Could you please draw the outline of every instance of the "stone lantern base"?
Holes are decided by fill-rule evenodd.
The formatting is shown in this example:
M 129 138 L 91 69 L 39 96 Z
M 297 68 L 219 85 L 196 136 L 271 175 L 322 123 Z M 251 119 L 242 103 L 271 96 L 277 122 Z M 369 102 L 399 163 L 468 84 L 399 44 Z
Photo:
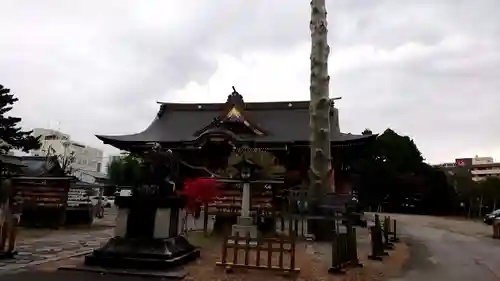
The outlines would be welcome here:
M 184 264 L 199 257 L 200 252 L 182 236 L 178 235 L 182 216 L 180 210 L 184 205 L 182 198 L 176 194 L 166 197 L 145 196 L 136 198 L 132 196 L 126 197 L 118 197 L 116 203 L 119 209 L 115 231 L 115 237 L 110 239 L 106 245 L 96 250 L 90 255 L 85 257 L 85 265 L 90 266 L 155 270 L 163 270 Z
M 251 217 L 244 217 L 240 216 L 239 218 L 238 216 L 237 224 L 233 225 L 232 228 L 232 236 L 247 237 L 249 234 L 250 238 L 254 239 L 258 237 L 258 231 L 257 226 L 253 224 L 253 218 Z M 234 241 L 228 241 L 228 243 L 234 243 Z M 252 242 L 249 244 L 257 244 L 253 242 Z M 244 240 L 239 242 L 244 243 Z
M 185 238 L 181 236 L 162 239 L 131 239 L 116 237 L 109 240 L 107 244 L 103 247 L 94 251 L 91 255 L 85 257 L 85 264 L 89 266 L 94 266 L 118 268 L 151 269 L 159 270 L 171 268 L 185 264 L 198 258 L 200 254 Z

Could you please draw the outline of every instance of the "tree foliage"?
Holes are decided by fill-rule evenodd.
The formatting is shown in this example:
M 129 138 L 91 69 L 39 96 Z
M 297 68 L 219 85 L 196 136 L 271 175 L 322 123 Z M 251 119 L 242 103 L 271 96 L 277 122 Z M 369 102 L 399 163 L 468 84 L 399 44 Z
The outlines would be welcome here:
M 346 153 L 344 161 L 357 176 L 356 188 L 360 202 L 375 209 L 381 207 L 389 211 L 400 211 L 424 213 L 451 213 L 456 203 L 456 194 L 454 188 L 448 181 L 444 172 L 425 163 L 421 153 L 412 139 L 407 136 L 401 136 L 391 129 L 387 129 L 372 143 L 361 149 Z M 367 129 L 362 134 L 371 134 L 371 130 Z
M 412 139 L 406 136 L 401 136 L 391 129 L 387 129 L 372 143 L 363 148 L 346 152 L 343 161 L 344 166 L 348 166 L 357 177 L 356 188 L 360 202 L 374 210 L 382 207 L 385 211 L 408 212 L 445 215 L 446 214 L 477 215 L 481 216 L 485 211 L 497 208 L 497 202 L 500 197 L 500 178 L 489 177 L 480 182 L 473 181 L 470 169 L 463 167 L 456 167 L 451 170 L 446 170 L 429 165 L 425 163 L 421 153 Z M 371 134 L 371 130 L 367 129 L 362 134 Z
M 55 150 L 51 147 L 49 147 L 49 148 L 46 155 L 47 159 L 49 159 L 54 156 L 57 160 L 61 168 L 64 172 L 65 175 L 72 176 L 75 171 L 73 163 L 74 164 L 76 160 L 76 155 L 74 151 L 68 152 L 70 153 L 61 154 L 57 154 Z
M 22 119 L 18 117 L 8 116 L 8 114 L 13 108 L 14 103 L 19 100 L 12 94 L 10 94 L 10 89 L 4 88 L 4 86 L 0 85 L 0 138 L 11 146 L 2 148 L 6 152 L 11 149 L 18 149 L 27 152 L 35 149 L 39 149 L 41 145 L 39 139 L 39 138 L 32 136 L 32 131 L 23 131 L 19 125 Z
M 108 163 L 108 176 L 111 183 L 116 186 L 137 186 L 141 181 L 141 158 L 137 157 L 132 154 L 127 153 L 118 158 L 115 158 L 112 162 Z
M 184 188 L 177 193 L 184 195 L 187 200 L 186 208 L 189 212 L 196 213 L 203 204 L 207 204 L 212 202 L 220 193 L 219 187 L 222 186 L 214 179 L 199 178 L 195 179 L 189 179 L 184 182 Z
M 362 133 L 362 135 L 372 135 L 373 133 L 370 129 L 366 128 Z
M 277 164 L 277 160 L 275 156 L 271 153 L 264 151 L 247 151 L 238 153 L 234 152 L 230 154 L 228 161 L 228 167 L 224 174 L 234 177 L 238 177 L 238 171 L 232 166 L 245 159 L 249 160 L 261 168 L 261 176 L 265 178 L 271 177 L 277 174 L 282 174 L 285 172 L 285 168 Z
M 497 202 L 500 198 L 500 178 L 496 177 L 487 177 L 486 179 L 479 183 L 479 186 L 485 199 L 486 199 L 484 203 L 491 207 L 492 210 L 497 209 Z

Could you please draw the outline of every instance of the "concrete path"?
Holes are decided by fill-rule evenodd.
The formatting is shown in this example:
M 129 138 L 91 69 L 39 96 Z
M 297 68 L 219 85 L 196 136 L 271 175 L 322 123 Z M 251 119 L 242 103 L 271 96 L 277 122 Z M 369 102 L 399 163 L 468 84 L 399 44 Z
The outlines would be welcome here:
M 68 235 L 53 235 L 49 237 L 23 242 L 17 246 L 18 255 L 13 259 L 0 260 L 0 275 L 6 272 L 40 264 L 66 258 L 76 255 L 89 253 L 94 249 L 104 244 L 112 237 L 113 229 L 108 229 L 97 231 L 90 231 Z
M 481 223 L 458 219 L 450 219 L 426 216 L 398 215 L 390 214 L 392 218 L 397 219 L 403 226 L 402 232 L 405 240 L 410 246 L 411 256 L 408 266 L 403 276 L 391 279 L 391 281 L 439 281 L 443 280 L 464 281 L 495 281 L 500 280 L 500 240 L 491 239 L 491 228 Z
M 22 241 L 18 242 L 16 248 L 18 255 L 13 259 L 0 260 L 0 275 L 14 271 L 74 256 L 89 253 L 94 249 L 99 247 L 108 241 L 113 235 L 113 229 L 116 213 L 116 209 L 106 209 L 104 218 L 95 221 L 95 226 L 101 230 L 96 230 L 91 228 L 71 229 L 49 231 L 47 234 L 36 238 L 24 238 L 21 232 Z M 103 229 L 103 225 L 109 227 Z M 38 231 L 36 230 L 25 230 L 28 231 Z

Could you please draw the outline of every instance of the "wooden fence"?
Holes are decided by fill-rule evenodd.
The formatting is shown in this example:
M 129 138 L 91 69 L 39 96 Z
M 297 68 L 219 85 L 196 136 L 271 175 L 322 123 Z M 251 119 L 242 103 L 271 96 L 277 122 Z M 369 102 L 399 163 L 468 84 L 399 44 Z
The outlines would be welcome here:
M 217 265 L 226 267 L 226 270 L 230 270 L 233 267 L 252 269 L 262 269 L 278 271 L 285 273 L 299 272 L 301 270 L 295 267 L 295 252 L 296 240 L 294 236 L 264 237 L 260 236 L 256 238 L 252 238 L 249 236 L 243 237 L 236 235 L 234 236 L 226 236 L 223 243 L 221 261 Z M 277 262 L 275 259 L 275 253 L 278 253 Z M 232 256 L 232 261 L 227 260 Z M 240 255 L 242 252 L 243 256 Z

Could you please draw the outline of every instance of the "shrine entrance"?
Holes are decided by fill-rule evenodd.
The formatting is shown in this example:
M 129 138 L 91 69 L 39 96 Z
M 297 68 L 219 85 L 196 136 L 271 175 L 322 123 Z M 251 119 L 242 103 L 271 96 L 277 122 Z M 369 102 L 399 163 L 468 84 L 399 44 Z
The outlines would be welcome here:
M 119 136 L 96 136 L 105 143 L 147 158 L 156 147 L 160 147 L 163 154 L 169 155 L 163 161 L 173 168 L 171 159 L 176 159 L 176 169 L 167 172 L 174 177 L 166 180 L 174 183 L 178 192 L 186 188 L 186 180 L 211 180 L 219 184 L 217 196 L 199 203 L 203 216 L 203 229 L 206 234 L 224 232 L 224 244 L 235 249 L 256 247 L 261 250 L 259 243 L 264 241 L 295 246 L 296 237 L 309 235 L 307 224 L 315 218 L 307 214 L 309 196 L 293 197 L 294 191 L 304 195 L 308 189 L 307 173 L 309 168 L 310 151 L 309 142 L 309 102 L 287 102 L 245 103 L 242 96 L 233 89 L 225 103 L 199 104 L 162 103 L 155 120 L 145 131 L 138 134 Z M 126 233 L 117 233 L 117 237 L 149 239 L 169 250 L 172 255 L 166 259 L 172 260 L 187 254 L 194 256 L 192 246 L 177 232 L 186 204 L 182 198 L 167 194 L 161 202 L 157 202 L 153 194 L 140 202 L 149 206 L 136 209 L 132 199 L 117 198 L 117 204 L 120 210 L 127 210 L 123 216 L 127 216 Z M 368 143 L 376 135 L 356 135 L 340 133 L 338 122 L 338 112 L 331 102 L 331 143 L 333 153 Z M 104 247 L 97 255 L 105 253 L 108 257 L 116 254 L 123 240 L 116 238 L 118 242 L 111 243 L 109 248 Z M 327 206 L 319 206 L 326 209 L 325 216 L 330 216 L 331 221 L 337 220 L 337 211 Z M 343 167 L 342 158 L 333 156 L 335 173 Z M 349 191 L 344 197 L 332 193 L 333 201 L 349 197 Z M 320 229 L 330 239 L 332 229 Z M 155 225 L 147 231 L 138 229 L 151 224 Z M 171 248 L 167 241 L 176 240 L 176 247 Z M 156 252 L 145 255 L 163 258 Z M 210 227 L 211 216 L 215 222 Z M 165 165 L 160 162 L 156 166 Z M 135 193 L 132 197 L 139 198 Z

